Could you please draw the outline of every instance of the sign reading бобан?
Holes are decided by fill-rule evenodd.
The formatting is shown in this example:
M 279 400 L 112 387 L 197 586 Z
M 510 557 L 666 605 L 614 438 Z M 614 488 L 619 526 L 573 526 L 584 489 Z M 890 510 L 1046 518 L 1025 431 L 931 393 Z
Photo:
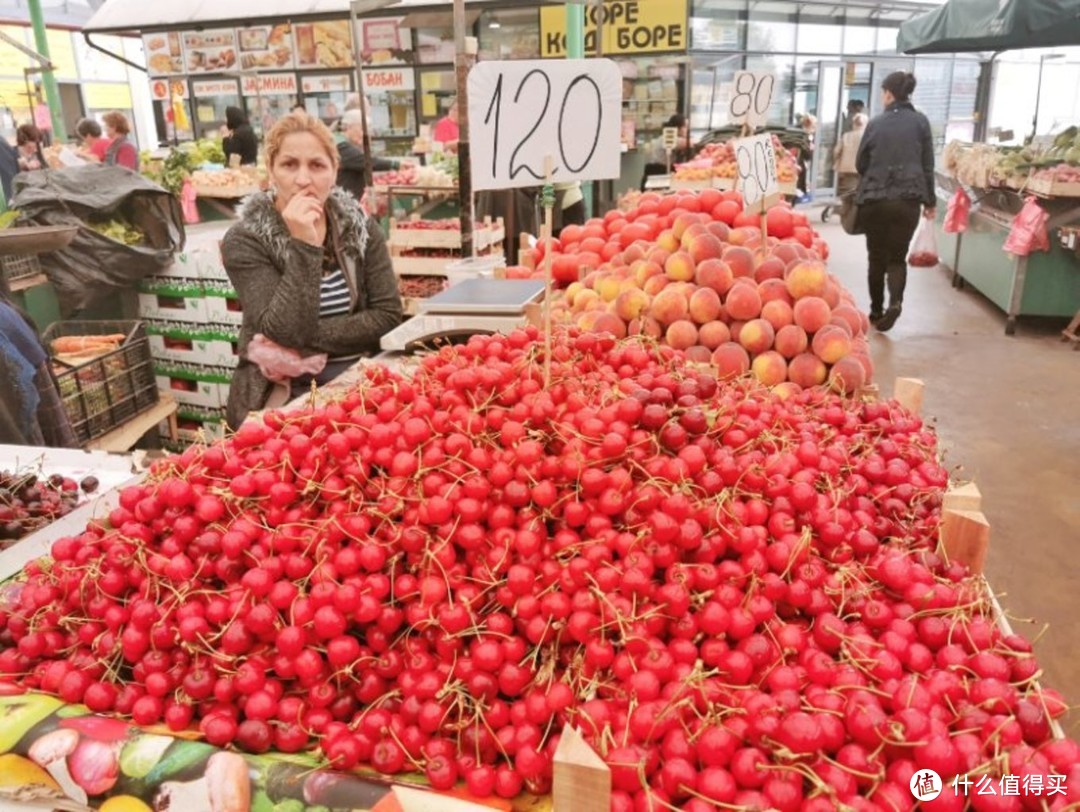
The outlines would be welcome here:
M 688 45 L 687 28 L 687 0 L 605 0 L 602 6 L 588 5 L 586 9 L 584 52 L 586 56 L 596 55 L 597 23 L 600 22 L 603 55 L 685 51 Z M 553 6 L 547 5 L 540 8 L 541 57 L 566 57 L 566 11 L 563 5 Z

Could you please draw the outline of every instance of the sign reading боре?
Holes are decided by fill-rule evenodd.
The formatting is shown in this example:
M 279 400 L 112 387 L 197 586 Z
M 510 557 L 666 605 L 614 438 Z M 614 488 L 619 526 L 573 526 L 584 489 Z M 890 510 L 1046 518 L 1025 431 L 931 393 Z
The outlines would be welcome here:
M 687 51 L 687 0 L 605 0 L 602 6 L 590 4 L 585 7 L 585 33 L 584 52 L 587 57 L 597 53 L 597 23 L 600 23 L 603 56 L 678 51 Z M 566 57 L 566 11 L 563 5 L 545 5 L 540 8 L 541 57 Z

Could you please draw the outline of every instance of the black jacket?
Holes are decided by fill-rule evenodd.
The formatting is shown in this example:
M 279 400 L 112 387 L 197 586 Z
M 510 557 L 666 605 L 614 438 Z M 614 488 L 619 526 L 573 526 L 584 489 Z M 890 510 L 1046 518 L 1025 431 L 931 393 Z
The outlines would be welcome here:
M 933 144 L 932 133 L 928 119 L 909 102 L 894 102 L 885 112 L 871 120 L 862 139 L 856 161 L 856 167 L 860 177 L 856 203 L 861 204 L 882 200 L 916 200 L 930 208 L 936 205 Z
M 253 165 L 257 163 L 258 149 L 258 139 L 250 124 L 244 123 L 232 130 L 232 134 L 223 138 L 223 148 L 227 163 L 231 154 L 239 154 L 241 165 Z
M 344 189 L 358 200 L 362 198 L 364 193 L 364 183 L 363 176 L 366 159 L 365 153 L 357 146 L 348 140 L 337 143 L 340 160 L 337 178 L 337 185 Z M 372 165 L 372 171 L 389 171 L 395 168 L 395 164 L 391 161 L 381 158 L 373 158 Z

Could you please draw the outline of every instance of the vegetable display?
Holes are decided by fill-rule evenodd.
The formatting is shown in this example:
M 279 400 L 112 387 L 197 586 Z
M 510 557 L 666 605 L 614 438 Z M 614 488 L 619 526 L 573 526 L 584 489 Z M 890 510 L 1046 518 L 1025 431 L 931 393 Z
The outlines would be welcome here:
M 908 783 L 917 770 L 935 769 L 947 784 L 956 774 L 1038 776 L 1040 789 L 1069 780 L 1066 795 L 972 800 L 975 809 L 1061 808 L 1080 800 L 1078 745 L 1051 737 L 1051 720 L 1066 710 L 1059 695 L 1036 684 L 1039 669 L 1027 641 L 997 628 L 983 582 L 937 552 L 942 497 L 947 481 L 931 430 L 896 404 L 843 398 L 820 387 L 780 397 L 748 378 L 719 383 L 674 349 L 643 339 L 567 331 L 556 336 L 546 382 L 542 337 L 531 327 L 505 336 L 476 337 L 422 359 L 410 379 L 372 365 L 361 388 L 330 405 L 251 419 L 226 440 L 157 463 L 144 483 L 121 491 L 116 508 L 26 567 L 0 607 L 0 675 L 96 711 L 201 734 L 207 743 L 255 753 L 309 751 L 342 771 L 362 765 L 391 777 L 421 771 L 436 790 L 462 784 L 476 797 L 548 791 L 561 729 L 573 723 L 612 768 L 612 809 L 907 810 L 912 804 Z M 94 748 L 74 778 L 91 796 L 122 790 L 120 771 Z M 925 809 L 961 809 L 966 800 L 947 791 Z M 201 796 L 178 795 L 169 808 L 210 808 Z M 240 767 L 223 759 L 205 769 L 206 778 Z
M 106 221 L 91 221 L 86 224 L 96 232 L 109 239 L 129 246 L 142 244 L 145 240 L 145 235 L 140 229 L 133 225 L 122 216 L 117 215 Z

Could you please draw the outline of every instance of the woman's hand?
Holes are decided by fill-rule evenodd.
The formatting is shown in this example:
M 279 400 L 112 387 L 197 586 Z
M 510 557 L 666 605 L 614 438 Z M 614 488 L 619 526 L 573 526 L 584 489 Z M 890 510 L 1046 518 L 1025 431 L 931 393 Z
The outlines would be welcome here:
M 936 207 L 924 207 L 923 212 L 923 217 L 931 220 L 935 219 L 936 215 Z
M 323 243 L 319 235 L 319 225 L 323 222 L 324 212 L 322 202 L 312 195 L 302 193 L 296 195 L 289 200 L 282 212 L 282 216 L 292 237 L 314 246 L 319 246 Z

